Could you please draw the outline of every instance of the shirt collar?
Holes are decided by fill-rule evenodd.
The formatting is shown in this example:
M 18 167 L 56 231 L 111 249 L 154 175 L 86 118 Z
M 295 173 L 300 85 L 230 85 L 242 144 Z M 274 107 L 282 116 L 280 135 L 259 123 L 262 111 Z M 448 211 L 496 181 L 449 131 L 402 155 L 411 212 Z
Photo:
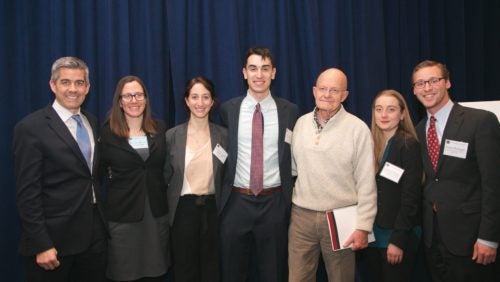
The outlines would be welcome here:
M 433 115 L 435 117 L 438 123 L 442 124 L 446 124 L 446 122 L 450 114 L 454 104 L 450 99 L 444 106 Z M 430 118 L 432 115 L 431 113 L 427 112 L 428 120 L 429 123 Z
M 74 113 L 65 108 L 56 100 L 54 100 L 54 102 L 52 105 L 53 108 L 62 120 L 65 122 L 70 119 L 73 115 L 77 114 L 81 115 L 81 112 L 79 108 L 77 113 Z
M 274 105 L 273 100 L 272 96 L 270 91 L 268 95 L 263 100 L 259 102 L 251 95 L 250 94 L 250 90 L 248 90 L 245 99 L 247 104 L 249 108 L 254 109 L 257 103 L 259 103 L 261 107 L 261 111 L 265 111 L 269 109 Z
M 327 124 L 330 120 L 337 116 L 343 109 L 343 105 L 341 104 L 340 106 L 333 115 L 326 119 L 323 126 Z M 313 111 L 313 116 L 315 121 L 318 125 L 322 125 L 319 122 L 317 115 L 318 109 L 316 106 Z

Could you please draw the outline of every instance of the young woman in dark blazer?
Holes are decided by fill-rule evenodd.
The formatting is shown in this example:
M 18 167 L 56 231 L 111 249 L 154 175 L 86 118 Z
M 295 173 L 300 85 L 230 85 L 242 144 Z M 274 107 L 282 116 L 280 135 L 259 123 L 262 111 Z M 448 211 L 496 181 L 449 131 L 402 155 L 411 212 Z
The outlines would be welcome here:
M 168 206 L 166 200 L 166 186 L 163 176 L 163 170 L 165 159 L 165 140 L 164 136 L 166 129 L 164 123 L 151 118 L 151 111 L 148 94 L 141 79 L 134 76 L 126 76 L 119 81 L 116 88 L 109 117 L 101 131 L 100 143 L 101 157 L 101 165 L 108 177 L 106 210 L 111 238 L 108 243 L 108 262 L 107 275 L 109 279 L 117 281 L 163 281 L 169 265 L 168 248 Z
M 173 275 L 175 281 L 220 281 L 219 269 L 218 218 L 216 204 L 220 202 L 222 176 L 224 164 L 227 156 L 227 134 L 226 129 L 210 122 L 209 115 L 214 105 L 215 95 L 213 84 L 207 79 L 203 77 L 196 77 L 187 82 L 184 97 L 186 105 L 189 110 L 189 118 L 187 122 L 168 130 L 166 134 L 167 154 L 166 163 L 164 171 L 165 179 L 168 184 L 167 196 L 170 209 L 169 216 L 172 237 Z
M 420 222 L 421 187 L 423 174 L 420 148 L 405 100 L 400 93 L 394 90 L 384 90 L 376 96 L 372 106 L 372 116 L 371 129 L 375 144 L 377 196 L 377 213 L 373 229 L 376 239 L 365 252 L 373 281 L 410 281 L 415 257 L 421 233 Z

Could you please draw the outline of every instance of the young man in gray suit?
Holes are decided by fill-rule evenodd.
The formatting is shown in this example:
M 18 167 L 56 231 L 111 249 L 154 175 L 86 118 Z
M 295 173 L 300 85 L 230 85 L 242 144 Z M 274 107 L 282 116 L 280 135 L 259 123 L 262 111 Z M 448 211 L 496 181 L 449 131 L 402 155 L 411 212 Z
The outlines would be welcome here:
M 292 187 L 290 142 L 293 128 L 298 114 L 297 106 L 284 99 L 271 95 L 270 90 L 271 81 L 275 78 L 276 70 L 271 53 L 268 48 L 250 48 L 246 55 L 242 72 L 248 84 L 247 96 L 239 96 L 228 101 L 221 106 L 221 116 L 223 123 L 228 129 L 229 138 L 227 168 L 221 203 L 218 210 L 221 214 L 220 225 L 221 231 L 222 281 L 287 281 L 287 234 Z
M 414 68 L 412 78 L 414 94 L 427 110 L 427 117 L 418 124 L 417 131 L 422 149 L 423 165 L 426 177 L 426 181 L 423 193 L 423 224 L 427 258 L 433 281 L 491 281 L 492 265 L 496 260 L 498 244 L 500 240 L 500 210 L 498 206 L 500 202 L 500 125 L 495 115 L 490 112 L 464 107 L 452 102 L 448 92 L 451 85 L 449 73 L 445 65 L 438 62 L 426 60 L 420 63 Z

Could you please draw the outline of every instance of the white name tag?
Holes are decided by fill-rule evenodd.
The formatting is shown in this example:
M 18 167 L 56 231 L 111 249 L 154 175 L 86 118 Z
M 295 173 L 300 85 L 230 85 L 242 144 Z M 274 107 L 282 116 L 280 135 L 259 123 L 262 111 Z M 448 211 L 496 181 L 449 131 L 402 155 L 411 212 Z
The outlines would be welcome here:
M 385 162 L 384 166 L 380 173 L 380 177 L 381 176 L 392 181 L 398 184 L 405 170 L 395 165 L 388 162 Z
M 214 155 L 224 164 L 227 158 L 228 154 L 224 149 L 223 147 L 218 144 L 214 147 L 213 154 Z
M 291 144 L 293 132 L 289 129 L 287 127 L 285 135 L 285 142 L 289 144 Z
M 148 148 L 148 144 L 147 137 L 145 136 L 137 136 L 133 137 L 130 137 L 128 141 L 132 148 L 137 149 L 141 149 Z
M 467 154 L 468 144 L 469 143 L 446 139 L 443 154 L 449 156 L 465 159 Z

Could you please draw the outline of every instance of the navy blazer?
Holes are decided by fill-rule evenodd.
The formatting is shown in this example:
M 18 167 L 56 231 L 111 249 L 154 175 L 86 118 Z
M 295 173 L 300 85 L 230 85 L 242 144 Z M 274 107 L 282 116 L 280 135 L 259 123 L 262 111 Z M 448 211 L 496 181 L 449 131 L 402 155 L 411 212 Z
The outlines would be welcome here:
M 291 170 L 291 157 L 290 144 L 285 141 L 286 129 L 292 131 L 298 116 L 298 109 L 296 105 L 284 99 L 273 96 L 275 102 L 277 107 L 279 127 L 278 144 L 279 164 L 281 183 L 284 193 L 284 198 L 289 209 L 291 205 L 291 201 L 293 185 Z M 219 206 L 219 213 L 221 213 L 231 193 L 235 178 L 238 146 L 238 127 L 241 104 L 245 96 L 238 96 L 224 103 L 221 107 L 220 112 L 223 125 L 228 128 L 229 140 L 228 149 L 229 147 L 229 154 L 227 168 L 225 175 L 221 203 Z
M 187 131 L 188 123 L 184 123 L 168 130 L 166 133 L 166 159 L 164 173 L 165 180 L 168 185 L 167 194 L 168 203 L 170 208 L 169 217 L 170 225 L 173 225 L 176 210 L 179 200 L 183 185 L 185 165 L 185 157 L 187 138 Z M 209 124 L 212 152 L 218 144 L 227 152 L 227 129 L 212 123 Z M 221 188 L 223 175 L 224 165 L 214 154 L 212 157 L 212 164 L 214 180 L 216 205 L 219 205 L 221 197 Z
M 101 195 L 96 175 L 99 159 L 97 144 L 96 118 L 86 111 L 81 111 L 87 118 L 93 131 L 95 145 L 93 160 L 93 168 L 91 172 L 76 141 L 67 127 L 50 105 L 29 115 L 20 121 L 14 128 L 13 141 L 13 147 L 17 184 L 17 204 L 22 226 L 22 232 L 19 250 L 22 255 L 31 256 L 55 247 L 59 256 L 70 255 L 80 253 L 89 248 L 92 238 L 93 207 L 92 200 L 92 187 L 94 187 L 100 218 L 104 223 L 101 206 Z
M 422 120 L 417 127 L 417 133 L 421 141 L 423 165 L 426 177 L 426 182 L 423 194 L 423 216 L 424 238 L 426 246 L 430 247 L 432 242 L 433 226 L 433 217 L 432 204 L 436 203 L 437 209 L 436 216 L 443 243 L 452 254 L 463 256 L 470 256 L 473 251 L 473 246 L 478 238 L 495 242 L 500 242 L 500 210 L 498 206 L 500 202 L 500 125 L 495 115 L 487 111 L 469 108 L 454 104 L 445 127 L 441 141 L 440 152 L 436 173 L 432 168 L 426 143 L 426 119 Z M 460 141 L 468 144 L 466 159 L 443 155 L 446 140 Z
M 404 250 L 412 228 L 420 224 L 420 210 L 422 190 L 423 171 L 421 159 L 421 149 L 418 141 L 410 137 L 405 137 L 400 134 L 396 133 L 393 139 L 389 152 L 385 161 L 380 167 L 376 175 L 377 193 L 377 213 L 375 221 L 378 226 L 388 229 L 393 229 L 390 237 L 389 242 Z M 398 183 L 379 175 L 387 161 L 388 162 L 405 170 Z
M 119 137 L 112 132 L 108 123 L 105 124 L 101 131 L 101 135 L 99 144 L 101 153 L 101 167 L 107 176 L 107 185 L 106 212 L 108 220 L 116 222 L 137 222 L 143 219 L 144 214 L 146 193 L 147 193 L 151 209 L 153 216 L 158 217 L 165 215 L 168 211 L 168 206 L 166 200 L 166 185 L 163 178 L 163 168 L 165 160 L 165 139 L 164 135 L 166 128 L 164 122 L 158 121 L 157 132 L 154 134 L 147 134 L 149 150 L 149 157 L 144 161 L 134 148 L 133 149 L 126 138 Z

